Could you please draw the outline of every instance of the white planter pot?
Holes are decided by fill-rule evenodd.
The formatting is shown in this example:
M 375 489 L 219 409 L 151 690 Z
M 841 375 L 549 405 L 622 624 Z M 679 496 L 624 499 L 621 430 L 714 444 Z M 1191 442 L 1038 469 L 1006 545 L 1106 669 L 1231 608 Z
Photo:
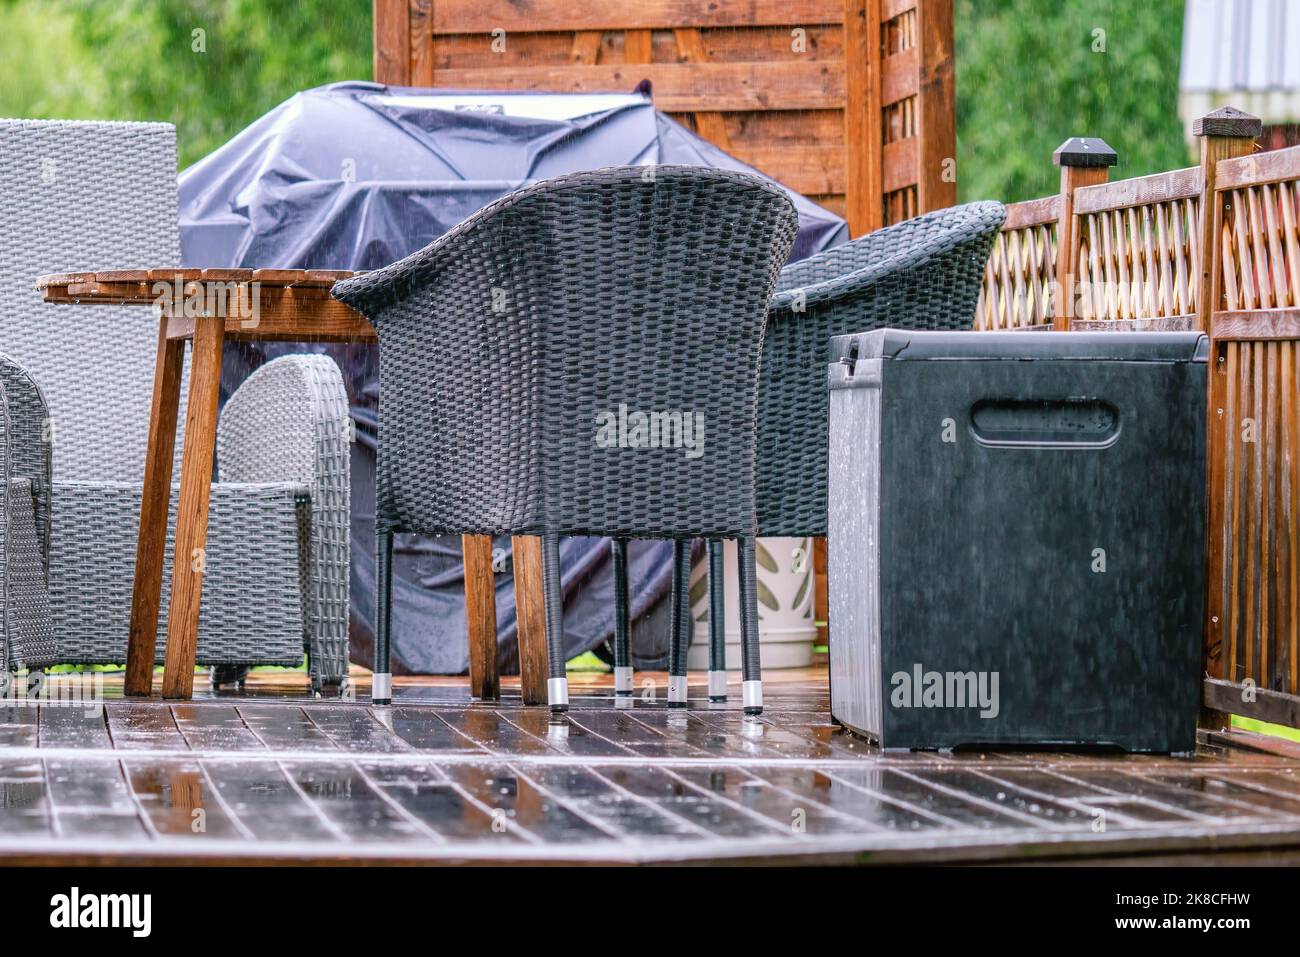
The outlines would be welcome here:
M 757 542 L 757 567 L 760 656 L 763 669 L 795 668 L 811 665 L 816 634 L 813 611 L 812 541 L 808 538 L 760 538 Z M 706 670 L 708 666 L 709 610 L 707 579 L 707 559 L 705 555 L 692 569 L 690 593 L 694 633 L 688 656 L 688 667 L 693 670 Z M 741 665 L 739 598 L 737 574 L 737 550 L 735 541 L 726 541 L 724 547 L 726 663 L 729 670 L 738 670 Z

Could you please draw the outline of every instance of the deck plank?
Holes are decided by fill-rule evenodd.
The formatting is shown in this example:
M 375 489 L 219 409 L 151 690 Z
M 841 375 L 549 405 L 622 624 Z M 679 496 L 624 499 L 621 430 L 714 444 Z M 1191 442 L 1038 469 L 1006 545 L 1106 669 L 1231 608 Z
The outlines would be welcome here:
M 38 758 L 8 759 L 0 757 L 0 836 L 49 836 L 52 832 L 51 808 L 48 801 L 44 764 Z
M 126 760 L 125 765 L 128 784 L 136 804 L 145 815 L 154 833 L 162 836 L 201 839 L 210 838 L 235 839 L 251 837 L 253 833 L 242 827 L 229 811 L 206 775 L 200 762 L 195 760 L 179 760 L 157 763 L 152 761 Z
M 362 841 L 409 841 L 430 837 L 411 816 L 389 802 L 379 790 L 371 785 L 359 768 L 347 763 L 292 762 L 285 764 L 285 772 L 293 783 L 315 807 L 325 819 L 349 840 Z
M 245 705 L 238 706 L 238 713 L 250 732 L 269 749 L 287 751 L 340 751 L 338 744 L 310 718 L 301 707 L 288 708 L 277 705 Z
M 112 745 L 105 720 L 105 708 L 45 704 L 39 705 L 39 740 L 41 748 L 65 748 L 110 749 Z
M 266 751 L 266 746 L 249 727 L 234 706 L 206 704 L 198 706 L 186 704 L 174 704 L 172 710 L 175 722 L 187 745 L 192 750 L 225 752 Z
M 507 765 L 462 766 L 447 767 L 446 775 L 465 792 L 486 806 L 501 810 L 522 829 L 543 842 L 561 844 L 612 841 L 616 836 L 613 832 L 582 816 L 572 807 L 540 788 L 527 774 Z
M 38 731 L 39 711 L 34 704 L 19 703 L 0 703 L 0 748 L 17 747 L 36 747 L 39 739 Z
M 53 813 L 54 833 L 63 838 L 92 837 L 98 839 L 119 839 L 144 838 L 148 835 L 122 773 L 121 762 L 111 756 L 80 760 L 67 758 L 45 760 L 46 793 Z
M 287 841 L 320 842 L 344 839 L 343 832 L 333 826 L 294 784 L 279 763 L 273 760 L 239 761 L 204 760 L 203 769 L 216 790 L 232 813 L 253 836 L 254 841 Z
M 123 701 L 106 711 L 108 730 L 112 740 L 114 749 L 121 751 L 136 750 L 156 750 L 183 751 L 188 749 L 188 745 L 177 724 L 171 708 L 161 702 L 143 702 Z

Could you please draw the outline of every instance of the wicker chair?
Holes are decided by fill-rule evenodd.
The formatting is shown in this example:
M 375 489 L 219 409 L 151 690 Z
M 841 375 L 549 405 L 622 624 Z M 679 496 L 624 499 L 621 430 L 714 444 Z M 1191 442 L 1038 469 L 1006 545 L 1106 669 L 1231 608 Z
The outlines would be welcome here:
M 16 669 L 50 662 L 56 647 L 46 588 L 48 565 L 48 498 L 37 493 L 49 484 L 50 444 L 43 432 L 45 403 L 38 385 L 22 368 L 7 357 L 0 354 L 0 504 L 5 520 L 0 523 L 0 698 L 9 693 L 11 678 L 9 663 Z
M 39 643 L 19 634 L 6 650 L 9 667 L 123 661 L 126 650 L 143 469 L 151 404 L 157 321 L 141 307 L 50 305 L 32 287 L 38 274 L 89 268 L 164 267 L 179 262 L 175 130 L 166 124 L 0 120 L 0 203 L 7 228 L 0 235 L 0 346 L 11 358 L 6 376 L 11 434 L 27 449 L 35 434 L 38 450 L 13 461 L 14 474 L 31 482 L 40 552 L 47 558 L 52 641 Z M 250 377 L 228 402 L 219 428 L 219 482 L 213 488 L 197 661 L 213 665 L 300 664 L 307 644 L 314 684 L 339 683 L 347 674 L 348 409 L 341 375 L 331 359 L 293 355 L 269 364 Z M 171 586 L 164 579 L 162 617 Z
M 793 205 L 782 190 L 747 173 L 665 166 L 615 168 L 564 176 L 525 187 L 487 206 L 423 250 L 391 266 L 336 284 L 333 295 L 369 316 L 380 338 L 381 434 L 376 511 L 378 548 L 377 704 L 390 699 L 387 656 L 393 532 L 541 535 L 550 704 L 553 711 L 567 710 L 558 541 L 562 535 L 609 535 L 617 544 L 632 538 L 674 539 L 676 557 L 670 704 L 686 705 L 685 657 L 689 630 L 688 545 L 695 536 L 740 539 L 746 589 L 741 614 L 753 708 L 761 708 L 753 557 L 755 424 L 758 364 L 767 301 L 798 227 Z M 658 421 L 657 443 L 637 426 Z
M 782 269 L 771 304 L 763 345 L 758 421 L 757 516 L 760 536 L 825 536 L 827 527 L 828 396 L 825 381 L 827 351 L 830 337 L 887 326 L 924 330 L 969 329 L 973 321 L 982 278 L 992 243 L 1006 216 L 1003 204 L 989 201 L 958 206 L 922 215 L 789 265 Z M 709 576 L 713 604 L 721 603 L 721 576 Z M 711 555 L 721 543 L 709 542 Z

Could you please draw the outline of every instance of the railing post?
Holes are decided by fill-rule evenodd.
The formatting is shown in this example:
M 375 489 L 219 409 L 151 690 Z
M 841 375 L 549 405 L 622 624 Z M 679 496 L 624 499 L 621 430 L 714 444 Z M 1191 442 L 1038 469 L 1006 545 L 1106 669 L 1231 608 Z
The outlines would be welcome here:
M 1262 126 L 1260 119 L 1231 107 L 1223 107 L 1193 121 L 1192 131 L 1200 140 L 1200 164 L 1202 179 L 1198 243 L 1200 271 L 1198 279 L 1196 328 L 1213 336 L 1213 316 L 1221 297 L 1221 273 L 1222 251 L 1218 238 L 1222 222 L 1222 208 L 1217 195 L 1217 162 L 1251 153 Z M 1226 558 L 1225 527 L 1227 509 L 1222 496 L 1227 472 L 1228 426 L 1223 413 L 1224 369 L 1220 367 L 1216 348 L 1211 349 L 1210 359 L 1207 428 L 1207 550 L 1203 671 L 1207 678 L 1236 677 L 1223 674 L 1224 633 L 1223 604 L 1218 593 Z M 1211 730 L 1231 728 L 1231 715 L 1202 703 L 1199 726 Z
M 1100 138 L 1072 137 L 1064 142 L 1053 154 L 1053 163 L 1060 167 L 1060 201 L 1058 209 L 1056 279 L 1057 286 L 1056 307 L 1053 311 L 1053 328 L 1057 331 L 1068 331 L 1074 315 L 1074 267 L 1078 237 L 1073 215 L 1075 190 L 1079 187 L 1104 183 L 1108 178 L 1108 168 L 1117 164 L 1117 153 Z
M 1221 250 L 1216 238 L 1217 221 L 1216 188 L 1217 165 L 1219 161 L 1250 154 L 1254 148 L 1255 140 L 1262 131 L 1261 119 L 1231 107 L 1223 107 L 1195 120 L 1192 129 L 1194 135 L 1200 139 L 1200 165 L 1202 173 L 1201 216 L 1199 243 L 1201 273 L 1199 279 L 1197 307 L 1197 329 L 1212 332 L 1212 316 L 1218 304 L 1221 291 L 1219 269 Z

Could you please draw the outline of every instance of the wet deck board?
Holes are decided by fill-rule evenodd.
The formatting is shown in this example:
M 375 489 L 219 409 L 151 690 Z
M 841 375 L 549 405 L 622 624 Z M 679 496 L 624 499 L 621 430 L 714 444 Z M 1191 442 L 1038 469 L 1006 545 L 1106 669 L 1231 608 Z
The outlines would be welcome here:
M 262 860 L 325 859 L 647 862 L 682 860 L 927 860 L 1050 859 L 1300 848 L 1300 758 L 1203 742 L 1196 756 L 884 753 L 834 727 L 820 680 L 773 686 L 762 718 L 745 718 L 735 703 L 669 712 L 663 701 L 616 702 L 598 681 L 577 688 L 571 715 L 554 722 L 544 709 L 524 709 L 515 698 L 492 704 L 471 702 L 456 683 L 399 685 L 395 708 L 374 710 L 364 701 L 318 700 L 290 692 L 201 697 L 186 704 L 108 698 L 100 708 L 54 701 L 0 705 L 0 856 L 23 860 L 75 856 L 81 859 Z

